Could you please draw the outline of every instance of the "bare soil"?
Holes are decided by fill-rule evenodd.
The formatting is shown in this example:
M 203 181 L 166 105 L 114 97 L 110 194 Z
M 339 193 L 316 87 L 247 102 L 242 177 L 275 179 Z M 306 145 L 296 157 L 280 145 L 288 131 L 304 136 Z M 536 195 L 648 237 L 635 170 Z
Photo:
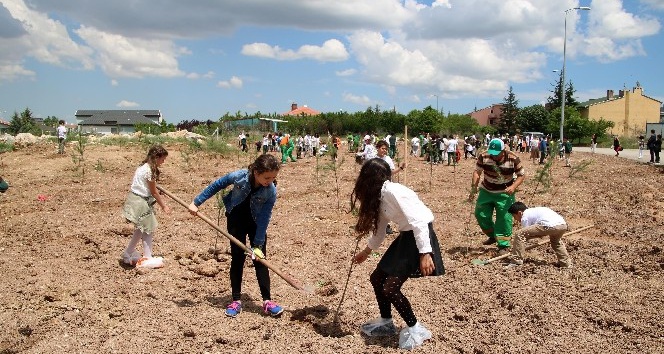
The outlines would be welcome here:
M 368 278 L 380 254 L 353 268 L 338 320 L 334 322 L 356 243 L 348 200 L 359 167 L 346 152 L 335 173 L 328 158 L 306 158 L 283 166 L 278 179 L 278 200 L 268 232 L 268 259 L 272 264 L 314 290 L 313 294 L 297 290 L 272 272 L 272 295 L 287 310 L 276 319 L 262 314 L 260 296 L 250 261 L 245 269 L 243 293 L 244 311 L 235 320 L 224 316 L 224 307 L 230 300 L 228 240 L 169 198 L 172 214 L 157 214 L 160 224 L 155 235 L 155 252 L 166 258 L 165 268 L 149 270 L 121 266 L 118 258 L 132 234 L 132 225 L 125 223 L 120 212 L 134 171 L 147 152 L 143 146 L 88 146 L 85 151 L 85 173 L 73 163 L 71 155 L 57 155 L 54 144 L 40 144 L 0 155 L 0 174 L 12 185 L 0 198 L 0 307 L 0 353 L 129 353 L 384 353 L 398 351 L 398 337 L 368 338 L 360 333 L 358 325 L 379 315 Z M 545 246 L 530 251 L 523 267 L 507 270 L 500 261 L 483 266 L 471 265 L 471 260 L 495 257 L 495 248 L 480 245 L 484 238 L 472 215 L 472 205 L 466 202 L 474 160 L 462 160 L 459 166 L 430 165 L 411 159 L 401 182 L 414 189 L 434 213 L 447 273 L 443 276 L 409 280 L 403 288 L 421 322 L 433 332 L 433 338 L 415 351 L 446 353 L 560 352 L 661 353 L 664 346 L 664 251 L 664 214 L 663 175 L 654 167 L 610 156 L 574 153 L 574 163 L 591 162 L 584 170 L 569 169 L 557 160 L 552 169 L 553 185 L 547 190 L 533 179 L 537 167 L 525 155 L 528 178 L 516 196 L 527 204 L 548 206 L 565 216 L 573 230 L 593 223 L 595 227 L 567 238 L 566 243 L 575 266 L 571 271 L 555 268 L 555 255 Z M 210 182 L 229 171 L 248 166 L 255 153 L 221 156 L 204 153 L 184 154 L 185 146 L 167 145 L 170 154 L 163 167 L 161 186 L 188 202 Z M 212 198 L 200 211 L 225 228 L 225 221 Z M 396 325 L 401 328 L 405 325 L 394 311 Z

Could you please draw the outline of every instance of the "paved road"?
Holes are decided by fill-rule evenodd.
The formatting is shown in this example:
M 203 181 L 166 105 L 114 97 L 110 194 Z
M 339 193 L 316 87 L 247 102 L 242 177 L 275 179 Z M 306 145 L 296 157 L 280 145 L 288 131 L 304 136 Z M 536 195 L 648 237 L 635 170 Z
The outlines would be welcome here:
M 640 159 L 638 158 L 639 154 L 639 149 L 625 149 L 621 151 L 619 157 L 621 158 L 625 158 L 637 161 L 641 163 L 646 163 L 650 160 L 650 155 L 648 150 L 643 150 L 643 157 Z M 595 153 L 606 155 L 615 155 L 615 151 L 611 148 L 596 148 Z M 591 153 L 591 147 L 573 147 L 573 152 L 586 152 Z

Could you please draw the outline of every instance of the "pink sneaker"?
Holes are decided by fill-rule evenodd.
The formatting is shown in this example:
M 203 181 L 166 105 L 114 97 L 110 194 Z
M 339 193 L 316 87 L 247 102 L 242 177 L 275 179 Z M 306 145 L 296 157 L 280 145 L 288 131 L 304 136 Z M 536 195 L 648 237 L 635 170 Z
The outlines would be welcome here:
M 264 303 L 263 308 L 264 312 L 269 315 L 274 317 L 278 316 L 283 312 L 283 308 L 274 302 L 270 300 L 266 300 Z

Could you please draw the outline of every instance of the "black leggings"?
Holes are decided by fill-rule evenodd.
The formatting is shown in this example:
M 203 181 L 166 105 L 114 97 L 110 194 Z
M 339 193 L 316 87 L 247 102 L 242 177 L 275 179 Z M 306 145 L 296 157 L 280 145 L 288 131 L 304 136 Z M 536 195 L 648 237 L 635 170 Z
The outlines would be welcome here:
M 380 313 L 382 318 L 392 318 L 391 311 L 392 304 L 409 327 L 413 326 L 417 323 L 417 319 L 408 300 L 401 291 L 402 286 L 408 278 L 407 276 L 391 276 L 378 268 L 376 268 L 369 278 L 374 290 Z
M 231 242 L 231 254 L 230 277 L 233 301 L 237 301 L 241 299 L 241 290 L 244 265 L 246 257 L 245 250 Z M 248 236 L 252 248 L 257 226 L 249 214 L 249 218 L 238 218 L 228 217 L 227 222 L 227 228 L 229 233 L 245 245 Z M 263 264 L 254 260 L 253 262 L 260 291 L 263 300 L 271 300 L 270 287 L 270 280 L 269 269 Z M 260 248 L 264 255 L 267 255 L 266 248 L 267 240 Z

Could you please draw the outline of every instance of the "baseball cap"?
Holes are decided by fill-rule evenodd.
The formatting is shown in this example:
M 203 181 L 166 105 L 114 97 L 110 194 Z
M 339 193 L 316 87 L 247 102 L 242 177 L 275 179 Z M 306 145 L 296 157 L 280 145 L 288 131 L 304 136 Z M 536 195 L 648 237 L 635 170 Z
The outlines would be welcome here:
M 489 142 L 488 149 L 488 153 L 491 155 L 499 155 L 504 148 L 504 144 L 502 140 L 498 138 L 494 138 Z
M 372 139 L 370 135 L 365 135 L 364 138 L 364 140 L 371 140 Z

